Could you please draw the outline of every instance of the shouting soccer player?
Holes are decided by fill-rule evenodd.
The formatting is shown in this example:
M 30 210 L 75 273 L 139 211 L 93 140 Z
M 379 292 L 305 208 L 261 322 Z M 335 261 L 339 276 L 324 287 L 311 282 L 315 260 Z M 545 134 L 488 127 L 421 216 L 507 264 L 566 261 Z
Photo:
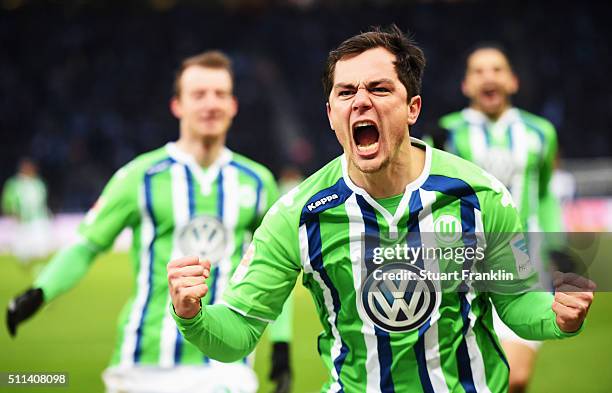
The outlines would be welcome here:
M 119 170 L 110 181 L 80 227 L 81 241 L 57 254 L 35 282 L 34 287 L 12 301 L 7 314 L 9 330 L 13 336 L 19 323 L 34 313 L 43 303 L 47 303 L 74 286 L 82 278 L 97 255 L 111 246 L 119 233 L 127 226 L 133 230 L 132 261 L 135 274 L 134 292 L 122 314 L 117 334 L 118 340 L 110 366 L 103 375 L 108 392 L 256 392 L 258 384 L 254 373 L 245 360 L 229 365 L 221 364 L 202 355 L 198 349 L 183 339 L 169 313 L 169 299 L 165 266 L 169 259 L 187 255 L 197 255 L 212 261 L 211 276 L 207 282 L 210 289 L 202 304 L 216 304 L 241 258 L 245 241 L 260 223 L 265 213 L 279 195 L 273 176 L 265 167 L 225 148 L 226 134 L 237 112 L 237 102 L 233 92 L 233 75 L 230 61 L 222 52 L 210 51 L 185 59 L 176 75 L 171 111 L 180 120 L 180 135 L 177 141 L 140 156 Z M 290 376 L 287 342 L 277 342 L 274 347 L 272 369 L 280 391 L 289 392 Z M 277 326 L 272 336 L 287 336 L 287 326 Z
M 318 341 L 318 349 L 329 372 L 329 380 L 322 391 L 341 392 L 505 392 L 508 387 L 508 365 L 492 328 L 492 300 L 504 321 L 524 337 L 542 339 L 562 338 L 579 333 L 592 300 L 594 284 L 587 280 L 559 275 L 555 297 L 544 291 L 482 291 L 462 281 L 456 290 L 441 291 L 435 282 L 423 280 L 384 279 L 385 274 L 441 270 L 448 267 L 435 259 L 375 264 L 372 258 L 374 249 L 389 239 L 414 239 L 435 231 L 436 226 L 446 228 L 440 235 L 462 233 L 466 244 L 480 243 L 485 250 L 484 268 L 502 269 L 518 277 L 516 282 L 530 288 L 537 275 L 524 257 L 521 234 L 508 240 L 504 233 L 520 232 L 520 219 L 506 189 L 495 178 L 473 164 L 410 138 L 408 129 L 417 121 L 421 108 L 420 84 L 425 61 L 423 52 L 394 25 L 388 31 L 377 28 L 350 38 L 329 54 L 324 80 L 328 118 L 344 152 L 279 200 L 266 215 L 221 304 L 201 307 L 200 300 L 211 291 L 204 279 L 210 275 L 210 263 L 192 257 L 175 259 L 168 264 L 168 276 L 173 305 L 172 313 L 185 337 L 209 356 L 227 361 L 235 360 L 252 350 L 267 324 L 278 316 L 300 273 L 312 295 L 324 330 Z
M 554 126 L 547 120 L 512 106 L 511 96 L 518 91 L 519 82 L 503 49 L 493 44 L 479 46 L 468 55 L 462 90 L 464 95 L 470 99 L 470 106 L 459 112 L 448 114 L 440 120 L 441 132 L 436 143 L 447 150 L 475 163 L 498 178 L 510 191 L 517 206 L 523 228 L 530 233 L 530 256 L 540 268 L 543 282 L 547 276 L 547 257 L 541 235 L 534 234 L 542 231 L 561 232 L 559 213 L 556 200 L 552 193 L 550 185 L 557 151 L 557 138 Z M 501 339 L 510 364 L 510 392 L 522 392 L 526 389 L 540 342 L 522 339 L 509 329 L 494 312 L 495 328 Z

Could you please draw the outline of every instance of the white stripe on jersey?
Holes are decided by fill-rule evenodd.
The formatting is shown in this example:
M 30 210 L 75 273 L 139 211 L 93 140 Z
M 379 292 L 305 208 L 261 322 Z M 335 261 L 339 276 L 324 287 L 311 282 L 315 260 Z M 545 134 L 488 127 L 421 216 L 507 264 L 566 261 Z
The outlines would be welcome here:
M 224 257 L 218 264 L 218 273 L 216 283 L 216 295 L 214 301 L 215 304 L 222 302 L 222 295 L 227 287 L 232 271 L 232 262 L 231 257 L 233 253 L 235 242 L 234 233 L 238 220 L 240 206 L 239 201 L 240 194 L 235 190 L 239 190 L 238 169 L 230 165 L 226 165 L 221 168 L 223 179 L 222 189 L 223 187 L 223 214 L 222 221 L 227 233 L 227 242 Z M 252 356 L 248 355 L 247 360 L 248 364 L 252 363 Z M 211 365 L 221 363 L 211 358 Z
M 484 161 L 487 156 L 487 152 L 486 131 L 484 125 L 471 123 L 469 127 L 469 136 L 470 146 L 472 154 L 472 161 L 478 165 L 482 167 Z
M 146 205 L 145 185 L 143 183 L 141 187 L 141 191 L 139 199 L 142 219 L 141 224 L 140 255 L 140 266 L 137 281 L 137 293 L 132 306 L 128 321 L 124 329 L 124 336 L 121 349 L 120 366 L 134 366 L 134 356 L 137 340 L 137 330 L 146 304 L 147 296 L 149 289 L 149 275 L 152 273 L 149 271 L 150 261 L 150 254 L 149 247 L 154 239 L 155 230 Z
M 360 297 L 362 282 L 362 273 L 366 271 L 362 257 L 362 249 L 363 241 L 362 236 L 365 232 L 365 226 L 359 205 L 356 199 L 356 194 L 352 194 L 345 202 L 345 208 L 349 223 L 349 242 L 350 258 L 352 266 L 353 278 L 356 297 L 356 306 L 361 320 L 363 324 L 361 331 L 363 334 L 367 353 L 365 367 L 367 375 L 366 392 L 380 392 L 380 364 L 378 356 L 377 341 L 375 333 L 374 325 L 366 315 L 361 305 Z
M 469 326 L 466 332 L 465 337 L 468 352 L 470 360 L 470 366 L 472 371 L 474 384 L 477 392 L 491 393 L 487 383 L 483 358 L 474 333 L 473 328 L 477 318 L 473 312 L 472 303 L 476 296 L 474 288 L 470 285 L 469 290 L 466 294 L 466 300 L 470 306 L 470 310 L 468 314 Z M 483 233 L 484 226 L 483 225 L 481 212 L 477 209 L 474 209 L 475 221 L 475 231 L 477 234 L 477 247 L 484 247 L 483 238 L 482 236 L 478 236 L 478 232 Z
M 187 165 L 200 185 L 201 192 L 204 196 L 208 196 L 210 193 L 212 184 L 218 176 L 219 172 L 223 166 L 231 161 L 233 153 L 226 147 L 224 147 L 216 161 L 214 162 L 205 170 L 195 161 L 194 157 L 178 148 L 175 143 L 172 142 L 165 145 L 169 155 L 177 161 Z
M 178 244 L 178 238 L 181 231 L 188 223 L 190 219 L 188 182 L 186 174 L 186 166 L 182 164 L 176 163 L 171 166 L 170 170 L 172 189 L 172 205 L 174 224 L 171 256 L 170 259 L 173 260 L 184 256 L 180 250 Z M 178 332 L 174 321 L 169 310 L 170 297 L 168 292 L 167 304 L 162 325 L 162 329 L 160 343 L 160 356 L 159 363 L 161 367 L 170 367 L 174 365 L 174 357 L 176 340 Z
M 512 154 L 514 161 L 515 170 L 511 182 L 511 193 L 518 210 L 522 212 L 523 204 L 524 178 L 526 174 L 525 168 L 526 168 L 530 146 L 525 126 L 523 122 L 514 122 L 512 125 L 510 130 L 513 143 L 512 144 Z M 533 201 L 539 198 L 533 199 L 530 196 L 528 200 Z M 537 190 L 537 188 L 530 187 L 531 190 Z
M 233 253 L 236 239 L 234 233 L 238 220 L 240 209 L 239 199 L 240 195 L 236 190 L 239 190 L 238 170 L 233 166 L 227 165 L 222 168 L 223 182 L 222 186 L 223 190 L 223 216 L 222 221 L 226 230 L 227 238 L 227 242 L 224 257 L 218 264 L 218 272 L 216 284 L 216 295 L 215 304 L 220 300 L 224 291 L 228 284 L 232 271 L 232 262 L 231 257 Z
M 299 227 L 299 237 L 301 260 L 303 266 L 304 274 L 311 274 L 320 287 L 324 297 L 325 306 L 326 306 L 328 314 L 328 322 L 331 328 L 332 333 L 334 337 L 334 343 L 331 349 L 331 356 L 332 364 L 331 371 L 334 381 L 327 392 L 337 392 L 343 389 L 342 388 L 338 381 L 339 381 L 339 376 L 333 364 L 334 361 L 340 356 L 341 344 L 341 338 L 338 330 L 335 324 L 336 316 L 330 289 L 326 286 L 318 272 L 313 269 L 310 262 L 308 238 L 307 230 L 305 223 Z
M 265 208 L 266 209 L 268 205 L 267 197 L 268 199 L 266 187 L 264 185 L 262 179 L 262 186 L 259 195 L 255 198 L 259 198 L 258 206 L 256 206 L 257 219 L 260 220 L 262 219 L 266 212 Z
M 477 392 L 491 393 L 487 383 L 484 364 L 483 357 L 477 342 L 473 329 L 473 327 L 476 321 L 476 317 L 472 309 L 472 302 L 476 296 L 474 290 L 473 286 L 470 286 L 466 296 L 467 301 L 470 305 L 470 310 L 468 316 L 469 322 L 469 326 L 466 332 L 465 337 L 468 352 L 470 360 L 470 366 L 472 371 L 474 384 Z
M 439 349 L 438 330 L 438 324 L 436 323 L 440 318 L 439 305 L 435 310 L 431 317 L 429 329 L 424 333 L 424 342 L 427 371 L 434 391 L 438 393 L 448 393 L 448 388 L 441 365 L 441 361 Z M 433 236 L 434 232 L 434 221 L 432 213 L 432 205 L 436 199 L 435 192 L 421 189 L 419 191 L 422 205 L 422 209 L 419 213 L 418 219 L 420 232 L 426 234 L 422 239 L 424 249 L 438 247 Z M 424 266 L 426 270 L 435 273 L 439 273 L 439 261 L 436 259 L 424 259 Z M 440 286 L 440 282 L 436 280 L 434 284 L 440 297 L 442 293 Z

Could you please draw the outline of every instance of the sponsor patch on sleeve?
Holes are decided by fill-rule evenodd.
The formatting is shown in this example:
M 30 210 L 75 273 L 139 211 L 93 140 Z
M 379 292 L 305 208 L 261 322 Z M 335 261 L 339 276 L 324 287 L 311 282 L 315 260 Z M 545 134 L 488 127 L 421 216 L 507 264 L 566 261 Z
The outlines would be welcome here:
M 253 259 L 255 252 L 255 246 L 252 241 L 247 250 L 243 256 L 232 277 L 230 281 L 234 284 L 241 282 L 244 278 L 248 270 L 250 264 Z
M 519 278 L 523 279 L 529 276 L 534 272 L 533 267 L 531 263 L 528 251 L 526 240 L 523 234 L 518 234 L 511 239 L 510 244 L 513 254 L 517 271 Z
M 99 197 L 94 204 L 89 210 L 86 215 L 84 221 L 86 225 L 90 225 L 96 218 L 99 212 L 103 206 L 105 202 L 105 200 L 103 197 Z

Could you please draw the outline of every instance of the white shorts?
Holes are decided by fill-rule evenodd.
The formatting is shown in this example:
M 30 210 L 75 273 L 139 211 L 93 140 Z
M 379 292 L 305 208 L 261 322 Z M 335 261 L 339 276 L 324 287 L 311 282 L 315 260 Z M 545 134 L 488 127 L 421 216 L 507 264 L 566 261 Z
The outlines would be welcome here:
M 36 221 L 21 223 L 18 226 L 13 237 L 13 252 L 20 260 L 25 261 L 33 259 L 46 257 L 50 252 L 50 238 L 51 232 L 48 220 L 42 219 Z
M 111 367 L 105 370 L 102 376 L 108 393 L 255 393 L 258 388 L 257 378 L 253 370 L 245 364 L 212 362 L 208 365 L 196 366 L 188 365 L 166 368 L 156 366 L 120 367 Z
M 524 345 L 530 348 L 535 351 L 539 351 L 538 350 L 542 344 L 542 341 L 537 341 L 524 339 L 519 336 L 506 325 L 501 319 L 496 310 L 493 306 L 493 323 L 495 331 L 497 335 L 502 342 L 510 342 L 519 343 Z

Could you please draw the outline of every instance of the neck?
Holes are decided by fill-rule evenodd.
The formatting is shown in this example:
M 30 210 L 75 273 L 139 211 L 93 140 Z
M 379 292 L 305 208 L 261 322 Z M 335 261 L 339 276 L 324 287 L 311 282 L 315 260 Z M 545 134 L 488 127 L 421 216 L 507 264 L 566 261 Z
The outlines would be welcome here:
M 386 198 L 398 195 L 404 193 L 407 185 L 418 178 L 425 166 L 425 152 L 421 149 L 412 145 L 409 138 L 406 138 L 402 145 L 395 153 L 393 157 L 390 157 L 389 163 L 377 171 L 368 173 L 362 171 L 353 164 L 349 162 L 348 167 L 348 174 L 352 181 L 358 186 L 362 188 L 370 195 L 374 198 Z
M 179 149 L 191 155 L 200 166 L 205 167 L 209 166 L 218 159 L 225 145 L 225 135 L 212 137 L 195 137 L 187 136 L 183 132 L 176 143 L 176 144 Z
M 498 121 L 511 107 L 509 103 L 505 105 L 498 111 L 488 113 L 486 112 L 481 108 L 479 106 L 473 105 L 470 107 L 480 112 L 485 115 L 488 120 L 494 122 Z

